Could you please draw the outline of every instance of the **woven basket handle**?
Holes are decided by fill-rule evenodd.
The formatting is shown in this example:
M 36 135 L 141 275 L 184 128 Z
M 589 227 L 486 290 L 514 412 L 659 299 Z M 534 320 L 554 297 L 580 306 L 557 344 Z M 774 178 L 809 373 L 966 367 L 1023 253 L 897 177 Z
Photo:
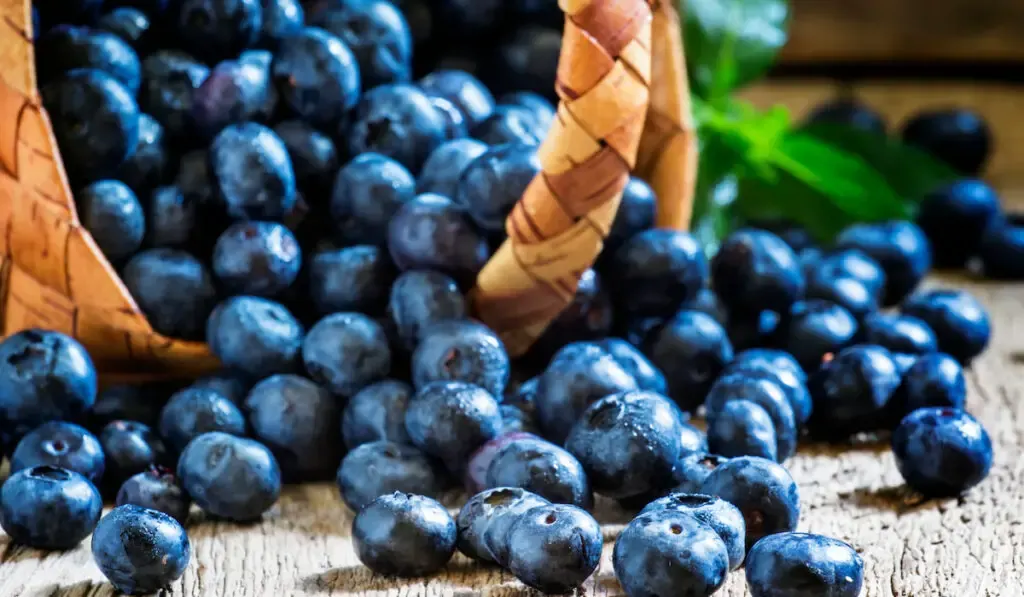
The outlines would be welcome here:
M 542 167 L 506 221 L 507 238 L 479 275 L 471 297 L 476 315 L 499 333 L 511 355 L 522 355 L 574 297 L 581 274 L 593 265 L 611 228 L 632 169 L 651 183 L 659 198 L 657 225 L 684 230 L 688 226 L 696 171 L 696 141 L 693 133 L 679 16 L 667 0 L 559 0 L 566 17 L 556 88 L 560 100 L 556 119 L 538 152 Z

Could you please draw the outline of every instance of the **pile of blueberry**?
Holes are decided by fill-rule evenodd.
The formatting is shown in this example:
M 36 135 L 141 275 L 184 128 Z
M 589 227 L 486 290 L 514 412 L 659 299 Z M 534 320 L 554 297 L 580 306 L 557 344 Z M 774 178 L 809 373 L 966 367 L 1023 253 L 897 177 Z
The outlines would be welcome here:
M 895 222 L 852 226 L 831 247 L 814 247 L 802 230 L 746 228 L 730 236 L 711 260 L 688 233 L 653 228 L 655 193 L 638 178 L 630 181 L 603 256 L 583 277 L 575 300 L 525 357 L 512 361 L 496 333 L 469 317 L 464 293 L 503 236 L 503 219 L 540 167 L 535 150 L 555 112 L 530 82 L 547 63 L 503 47 L 509 93 L 496 102 L 491 89 L 416 31 L 431 14 L 439 26 L 475 32 L 465 48 L 484 43 L 508 9 L 548 20 L 555 2 L 331 0 L 36 1 L 38 77 L 83 221 L 158 332 L 208 342 L 225 370 L 185 385 L 112 386 L 98 393 L 95 367 L 82 345 L 54 331 L 24 330 L 0 343 L 0 441 L 13 471 L 0 490 L 0 524 L 14 542 L 42 549 L 71 549 L 91 533 L 95 562 L 119 591 L 152 592 L 181 576 L 191 556 L 185 526 L 193 504 L 211 518 L 257 522 L 279 497 L 282 485 L 335 477 L 343 500 L 355 513 L 352 537 L 360 561 L 381 575 L 424 576 L 441 570 L 455 553 L 505 568 L 526 584 L 548 593 L 570 592 L 595 571 L 602 551 L 602 530 L 591 514 L 596 494 L 638 513 L 615 542 L 613 569 L 630 596 L 710 595 L 743 563 L 754 597 L 855 596 L 860 592 L 864 565 L 853 548 L 835 539 L 800 533 L 798 487 L 783 465 L 805 437 L 843 443 L 858 434 L 890 434 L 899 469 L 910 486 L 928 496 L 958 495 L 983 480 L 992 465 L 992 444 L 984 429 L 965 410 L 964 368 L 987 346 L 989 318 L 975 298 L 956 290 L 916 290 L 932 263 L 931 245 L 918 224 Z M 437 500 L 461 484 L 471 497 L 454 518 Z M 514 34 L 524 48 L 556 43 L 526 26 Z M 424 63 L 448 66 L 412 81 Z M 104 496 L 118 505 L 101 519 Z

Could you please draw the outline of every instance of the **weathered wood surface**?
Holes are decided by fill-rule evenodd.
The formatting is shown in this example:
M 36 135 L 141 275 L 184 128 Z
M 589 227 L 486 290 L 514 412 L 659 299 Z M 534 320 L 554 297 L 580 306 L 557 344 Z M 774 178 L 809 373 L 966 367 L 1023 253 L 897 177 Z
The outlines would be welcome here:
M 992 312 L 995 334 L 992 346 L 969 373 L 969 408 L 986 424 L 996 447 L 995 467 L 986 482 L 960 499 L 923 502 L 903 488 L 886 443 L 835 448 L 805 446 L 789 465 L 802 490 L 803 510 L 800 529 L 836 536 L 856 546 L 866 562 L 866 597 L 1022 597 L 1024 589 L 1024 413 L 1024 285 L 1004 285 L 948 277 L 929 283 L 963 286 L 976 293 Z M 189 527 L 194 549 L 192 565 L 167 594 L 177 596 L 386 595 L 390 597 L 508 597 L 533 594 L 507 574 L 456 558 L 446 573 L 423 581 L 398 581 L 372 576 L 355 558 L 348 536 L 352 515 L 340 501 L 332 484 L 291 488 L 260 525 L 247 527 L 198 519 Z M 966 86 L 929 88 L 909 85 L 898 87 L 866 87 L 858 91 L 897 119 L 919 105 L 935 103 L 972 104 L 982 109 L 996 125 L 996 134 L 1003 149 L 992 164 L 991 174 L 1010 199 L 1024 207 L 1024 156 L 1020 153 L 1022 128 L 1017 115 L 1024 100 L 1024 91 Z M 59 595 L 105 597 L 113 592 L 92 562 L 87 543 L 70 553 L 49 555 L 12 546 L 0 532 L 0 597 Z M 598 573 L 584 586 L 587 595 L 620 595 L 609 561 L 611 541 L 625 520 L 624 513 L 603 505 L 600 514 L 609 542 Z M 759 103 L 782 101 L 798 110 L 831 94 L 828 84 L 803 84 L 756 90 L 748 94 Z M 719 595 L 734 597 L 746 595 L 742 572 L 734 574 Z

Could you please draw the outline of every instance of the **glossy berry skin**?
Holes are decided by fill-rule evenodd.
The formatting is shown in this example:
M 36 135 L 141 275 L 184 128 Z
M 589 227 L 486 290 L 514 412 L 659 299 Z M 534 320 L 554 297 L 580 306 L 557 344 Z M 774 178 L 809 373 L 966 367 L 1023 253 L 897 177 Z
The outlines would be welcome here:
M 767 411 L 757 404 L 746 400 L 734 400 L 727 402 L 708 422 L 708 447 L 714 453 L 728 457 L 757 456 L 778 462 L 776 434 L 773 421 Z
M 800 500 L 797 486 L 785 468 L 775 462 L 762 458 L 748 456 L 732 459 L 718 467 L 705 479 L 700 493 L 719 497 L 731 503 L 738 508 L 744 517 L 746 533 L 745 545 L 748 551 L 759 540 L 765 536 L 781 532 L 793 531 L 798 523 L 800 512 Z
M 239 60 L 224 60 L 215 66 L 202 84 L 196 90 L 191 112 L 193 123 L 198 133 L 209 140 L 228 125 L 259 119 L 261 110 L 273 99 L 270 94 L 277 94 L 271 85 L 268 69 L 253 60 Z
M 464 115 L 470 129 L 474 128 L 490 116 L 494 109 L 494 99 L 487 87 L 468 72 L 451 69 L 444 69 L 430 73 L 419 81 L 418 85 L 425 93 L 442 97 L 452 102 Z
M 510 529 L 508 537 L 508 570 L 525 584 L 547 594 L 566 594 L 578 587 L 596 570 L 600 560 L 603 541 L 600 527 L 591 515 L 579 507 L 562 504 L 553 504 L 536 507 L 524 513 Z
M 612 355 L 595 343 L 574 343 L 565 346 L 555 355 L 545 372 L 539 378 L 536 391 L 535 404 L 539 423 L 547 438 L 556 443 L 563 443 L 577 420 L 591 404 L 609 395 L 638 389 L 637 382 L 630 373 L 617 362 Z
M 510 441 L 496 450 L 486 472 L 485 479 L 487 488 L 504 487 L 518 487 L 529 491 L 557 504 L 570 504 L 587 509 L 593 507 L 593 498 L 589 481 L 582 465 L 573 455 L 560 447 L 540 438 L 522 437 Z
M 632 237 L 654 226 L 657 198 L 652 188 L 640 178 L 631 177 L 625 187 L 619 207 L 609 234 L 606 239 L 603 251 L 607 251 L 612 254 Z
M 472 453 L 484 443 L 498 436 L 501 431 L 501 419 L 497 402 L 493 396 L 480 387 L 459 381 L 436 381 L 420 388 L 409 402 L 405 418 L 406 430 L 412 444 L 427 454 L 440 460 L 451 471 L 460 472 L 465 468 Z
M 212 353 L 217 356 L 224 366 L 237 370 L 253 378 L 276 373 L 287 373 L 297 369 L 303 338 L 303 327 L 282 305 L 266 299 L 242 296 L 229 299 L 218 305 L 209 318 L 206 335 Z
M 445 489 L 444 475 L 436 469 L 435 463 L 413 446 L 383 441 L 360 444 L 345 456 L 337 470 L 336 479 L 342 499 L 349 508 L 357 512 L 381 496 L 395 492 L 412 493 L 433 498 L 439 497 Z
M 1000 218 L 1001 211 L 1000 200 L 994 189 L 982 180 L 967 178 L 942 187 L 926 195 L 920 204 L 917 219 L 917 223 L 931 242 L 935 264 L 939 266 L 960 267 L 970 258 L 978 253 L 985 231 Z
M 818 369 L 826 355 L 835 354 L 853 342 L 858 330 L 858 322 L 844 307 L 817 298 L 796 303 L 781 319 L 776 335 L 779 346 L 794 356 L 806 372 L 812 373 Z
M 358 155 L 365 152 L 375 152 L 393 158 L 414 173 L 418 173 L 429 155 L 445 141 L 445 121 L 439 112 L 435 109 L 427 95 L 417 87 L 402 82 L 379 86 L 366 92 L 356 108 L 348 135 L 348 148 L 350 155 Z
M 514 105 L 523 107 L 530 110 L 539 126 L 545 130 L 549 129 L 555 117 L 555 107 L 549 100 L 534 92 L 528 91 L 517 91 L 500 96 L 498 100 L 499 105 Z M 559 19 L 563 18 L 559 15 Z
M 406 167 L 394 160 L 378 153 L 361 153 L 338 171 L 330 201 L 330 214 L 341 239 L 351 244 L 382 244 L 387 231 L 389 221 L 402 205 L 412 200 L 415 195 L 415 180 Z
M 502 342 L 494 332 L 482 324 L 466 320 L 452 320 L 437 323 L 424 330 L 422 339 L 412 356 L 413 383 L 418 389 L 434 381 L 460 381 L 476 385 L 486 390 L 493 396 L 502 396 L 509 378 L 510 364 L 508 355 Z
M 733 358 L 733 349 L 725 330 L 711 317 L 703 313 L 694 311 L 681 311 L 650 337 L 644 348 L 644 352 L 655 366 L 665 372 L 669 395 L 684 411 L 694 411 L 703 401 L 713 382 Z
M 101 17 L 96 23 L 96 28 L 103 31 L 116 35 L 139 54 L 149 50 L 152 39 L 152 23 L 150 18 L 144 11 L 124 6 L 115 8 Z
M 252 122 L 227 126 L 214 138 L 209 151 L 210 173 L 219 203 L 229 217 L 237 219 L 280 220 L 294 207 L 296 200 L 296 180 L 290 157 L 283 142 L 270 128 Z
M 920 356 L 902 375 L 901 383 L 893 397 L 891 405 L 897 420 L 901 420 L 904 416 L 922 408 L 931 407 L 949 408 L 963 410 L 966 402 L 966 382 L 962 366 L 952 357 L 943 353 L 934 353 Z
M 139 136 L 139 108 L 131 92 L 115 79 L 97 70 L 77 69 L 56 78 L 40 90 L 42 102 L 50 118 L 55 136 L 63 157 L 68 175 L 72 180 L 85 182 L 112 177 L 120 166 L 136 149 Z
M 444 129 L 445 133 L 444 137 L 448 140 L 466 138 L 469 133 L 467 127 L 465 115 L 459 109 L 456 105 L 446 98 L 435 95 L 428 95 L 431 103 L 441 116 L 445 124 Z
M 315 125 L 326 129 L 335 128 L 349 110 L 355 106 L 359 99 L 361 91 L 359 63 L 349 46 L 336 36 L 318 27 L 306 27 L 295 35 L 283 40 L 275 55 L 272 67 L 273 79 L 283 101 L 295 115 Z
M 314 8 L 311 12 L 310 24 L 324 29 L 337 37 L 349 47 L 357 60 L 363 88 L 368 90 L 383 84 L 409 81 L 411 77 L 412 35 L 404 16 L 397 6 L 388 0 L 357 0 Z
M 628 240 L 615 254 L 607 272 L 610 287 L 614 292 L 613 297 L 619 310 L 634 316 L 671 316 L 682 302 L 693 298 L 706 283 L 709 271 L 707 261 L 701 248 L 694 237 L 687 233 L 668 229 L 653 229 L 642 232 Z
M 506 219 L 532 180 L 542 169 L 534 147 L 520 143 L 508 143 L 492 147 L 469 164 L 461 174 L 454 199 L 457 204 L 466 208 L 470 216 L 480 229 L 492 236 L 504 233 Z
M 678 485 L 672 490 L 677 493 L 692 494 L 700 493 L 704 480 L 717 468 L 730 459 L 722 456 L 710 454 L 705 451 L 699 451 L 683 456 L 677 463 L 673 478 Z
M 138 195 L 143 195 L 166 183 L 172 172 L 170 165 L 172 156 L 162 125 L 148 114 L 139 113 L 139 139 L 135 151 L 119 167 L 116 176 L 118 180 L 122 181 Z M 79 213 L 82 214 L 81 196 L 75 196 L 79 203 Z
M 731 410 L 730 404 L 735 401 L 749 401 L 761 407 L 768 415 L 774 426 L 776 461 L 783 462 L 795 453 L 798 432 L 795 415 L 783 383 L 778 377 L 770 372 L 746 369 L 739 369 L 722 375 L 713 385 L 707 395 L 707 399 L 705 405 L 710 426 L 721 413 Z M 734 420 L 739 413 L 733 410 L 727 417 Z M 748 429 L 761 431 L 760 425 Z M 767 439 L 766 432 L 761 434 L 760 439 Z
M 246 428 L 245 417 L 236 405 L 222 395 L 212 390 L 192 388 L 187 388 L 174 394 L 162 410 L 159 423 L 160 435 L 174 452 L 180 452 L 195 437 L 207 432 L 220 431 L 240 436 L 245 434 Z
M 411 350 L 418 345 L 425 330 L 434 324 L 449 319 L 455 320 L 462 319 L 466 316 L 467 309 L 465 300 L 455 280 L 443 273 L 427 270 L 413 270 L 402 273 L 391 286 L 388 304 L 388 312 L 406 349 Z
M 401 206 L 389 223 L 387 235 L 387 243 L 392 260 L 403 271 L 415 269 L 430 269 L 440 271 L 450 275 L 464 285 L 468 285 L 483 267 L 491 253 L 486 239 L 474 226 L 467 210 L 445 197 L 434 194 L 424 194 Z
M 362 245 L 342 249 L 321 251 L 313 255 L 308 268 L 308 291 L 319 314 L 324 315 L 341 311 L 357 311 L 365 313 L 381 313 L 388 298 L 396 273 L 387 253 L 378 246 Z
M 93 557 L 98 567 L 118 592 L 129 594 L 145 594 L 159 591 L 182 576 L 191 558 L 191 545 L 185 530 L 178 521 L 162 512 L 134 505 L 123 505 L 115 508 L 102 519 L 96 527 L 91 546 Z
M 814 125 L 823 124 L 843 126 L 870 133 L 885 134 L 887 126 L 883 118 L 879 113 L 868 106 L 852 98 L 839 98 L 825 103 L 815 108 L 807 118 L 807 123 Z
M 169 337 L 188 339 L 200 339 L 206 320 L 213 308 L 216 294 L 212 278 L 203 264 L 187 252 L 169 248 L 156 248 L 144 251 L 134 256 L 125 267 L 122 274 L 123 281 L 155 330 Z
M 212 259 L 213 274 L 228 293 L 271 297 L 279 294 L 288 288 L 297 278 L 302 262 L 302 253 L 296 238 L 284 225 L 274 222 L 238 222 L 229 227 L 218 239 L 214 248 Z
M 689 514 L 670 509 L 648 511 L 629 523 L 615 543 L 612 560 L 616 577 L 629 597 L 666 597 L 682 595 L 709 596 L 720 588 L 725 581 L 730 565 L 727 546 L 712 528 Z
M 900 383 L 900 372 L 889 351 L 883 347 L 872 345 L 857 345 L 843 350 L 821 368 L 810 380 L 809 386 L 814 402 L 814 413 L 810 425 L 815 434 L 825 439 L 842 440 L 857 432 L 874 430 L 883 424 L 881 415 Z
M 98 439 L 86 429 L 77 425 L 61 421 L 50 421 L 34 429 L 20 440 L 10 458 L 11 473 L 39 466 L 48 466 L 60 468 L 81 474 L 94 484 L 98 484 L 105 470 L 105 460 L 102 447 Z
M 154 467 L 149 470 L 137 474 L 131 477 L 122 484 L 116 496 L 116 506 L 130 504 L 161 512 L 170 516 L 183 525 L 187 521 L 191 504 L 191 499 L 180 486 L 176 478 L 170 471 L 158 467 Z
M 742 513 L 734 506 L 721 498 L 705 495 L 674 492 L 651 502 L 641 510 L 640 515 L 651 512 L 665 510 L 674 511 L 690 515 L 713 529 L 727 547 L 730 569 L 737 569 L 743 561 L 746 552 L 744 544 L 745 525 Z
M 509 532 L 516 522 L 527 512 L 536 507 L 549 505 L 547 500 L 523 489 L 503 487 L 484 490 L 470 498 L 462 507 L 457 517 L 458 541 L 458 550 L 471 559 L 503 565 L 509 560 Z
M 807 378 L 803 369 L 792 355 L 782 350 L 765 348 L 759 349 L 749 349 L 736 354 L 735 358 L 730 365 L 730 370 L 742 368 L 765 369 L 773 370 L 777 373 L 785 372 L 791 375 L 801 382 L 805 382 Z
M 605 338 L 596 343 L 607 351 L 620 366 L 633 376 L 639 389 L 654 392 L 663 395 L 667 394 L 667 383 L 664 375 L 661 370 L 657 367 L 641 352 L 632 345 L 624 340 L 617 338 Z
M 923 149 L 965 175 L 977 175 L 982 169 L 990 153 L 992 141 L 991 130 L 980 115 L 963 108 L 926 111 L 918 114 L 905 124 L 902 131 L 903 142 Z
M 170 138 L 185 142 L 194 133 L 191 114 L 197 90 L 209 75 L 209 68 L 188 54 L 175 50 L 159 50 L 146 57 L 143 63 L 143 83 L 139 93 L 139 101 L 142 108 L 162 125 Z
M 531 147 L 539 146 L 544 138 L 545 130 L 541 127 L 532 111 L 524 107 L 513 105 L 498 105 L 488 117 L 472 129 L 472 136 L 491 146 L 512 144 Z
M 201 509 L 214 516 L 238 522 L 247 522 L 256 520 L 276 502 L 281 490 L 281 473 L 277 462 L 269 450 L 256 441 L 220 432 L 212 432 L 198 436 L 189 443 L 178 460 L 177 473 L 183 487 Z
M 431 153 L 424 165 L 417 183 L 416 189 L 418 193 L 435 193 L 451 198 L 455 198 L 458 190 L 460 177 L 470 164 L 477 158 L 489 150 L 487 145 L 475 139 L 465 138 L 458 138 L 446 142 Z
M 174 25 L 176 41 L 186 50 L 209 63 L 233 57 L 245 49 L 253 46 L 259 37 L 262 26 L 263 11 L 260 0 L 181 0 Z
M 107 424 L 115 420 L 125 420 L 136 421 L 149 425 L 156 426 L 160 412 L 169 395 L 160 384 L 125 384 L 121 385 L 109 385 L 99 392 L 96 400 L 89 413 L 87 428 L 98 434 Z
M 329 193 L 338 169 L 339 158 L 336 146 L 331 138 L 317 130 L 307 122 L 297 119 L 280 121 L 274 125 L 273 130 L 283 142 L 291 158 L 298 188 L 308 196 L 315 197 Z
M 864 319 L 860 329 L 859 339 L 864 343 L 880 345 L 896 353 L 924 355 L 938 351 L 938 344 L 935 334 L 928 325 L 918 318 L 908 315 L 875 313 Z
M 852 278 L 861 282 L 874 297 L 881 301 L 886 282 L 886 272 L 880 263 L 863 251 L 856 248 L 849 248 L 831 252 L 823 255 L 808 269 L 807 274 L 809 279 L 815 278 L 826 281 L 831 279 Z
M 98 436 L 105 455 L 106 468 L 104 478 L 106 486 L 116 489 L 127 479 L 156 465 L 165 464 L 168 460 L 168 450 L 160 436 L 147 425 L 135 421 L 117 420 L 107 424 Z
M 395 492 L 379 497 L 358 512 L 352 524 L 352 538 L 357 557 L 366 566 L 376 573 L 388 576 L 409 577 L 420 577 L 429 575 L 442 569 L 451 558 L 455 551 L 457 535 L 455 522 L 440 503 L 426 496 Z
M 990 342 L 992 330 L 990 320 L 985 307 L 972 295 L 963 290 L 941 289 L 923 291 L 911 297 L 902 305 L 902 312 L 920 319 L 933 329 L 938 340 L 939 350 L 956 358 L 964 365 L 970 364 L 972 360 L 983 352 Z
M 1020 226 L 1020 222 L 1011 216 L 1004 221 L 994 223 L 985 234 L 979 250 L 979 254 L 985 276 L 991 279 L 1002 280 L 1024 280 L 1024 227 Z
M 693 298 L 681 304 L 679 311 L 699 311 L 705 313 L 713 318 L 717 321 L 724 327 L 728 327 L 729 321 L 729 314 L 726 306 L 717 295 L 714 291 L 709 288 L 702 288 Z
M 908 414 L 892 434 L 892 448 L 898 469 L 910 487 L 928 497 L 943 497 L 959 495 L 980 483 L 988 474 L 992 466 L 993 452 L 992 442 L 985 428 L 970 414 L 956 409 L 928 407 L 919 409 Z
M 726 305 L 731 315 L 754 315 L 764 311 L 784 312 L 804 294 L 806 282 L 794 251 L 776 235 L 762 230 L 746 229 L 734 233 L 723 243 L 711 264 L 713 287 L 717 295 Z
M 272 51 L 277 49 L 281 42 L 286 38 L 296 35 L 302 30 L 306 15 L 300 0 L 262 0 L 262 25 L 258 43 L 258 46 Z
M 362 444 L 381 441 L 403 444 L 410 443 L 405 427 L 405 412 L 413 391 L 410 385 L 401 381 L 387 379 L 367 386 L 354 395 L 345 406 L 342 418 L 342 434 L 347 448 L 353 449 Z
M 746 569 L 747 585 L 753 597 L 857 597 L 862 593 L 864 561 L 854 548 L 845 542 L 825 536 L 803 533 L 778 533 L 764 538 L 754 545 L 747 556 Z
M 158 247 L 188 249 L 194 245 L 199 236 L 198 222 L 200 204 L 186 196 L 176 186 L 164 186 L 154 190 L 145 202 L 147 218 L 146 243 L 149 247 Z
M 302 359 L 311 378 L 339 396 L 350 397 L 368 385 L 386 377 L 391 367 L 391 353 L 385 333 L 379 324 L 362 314 L 345 312 L 333 314 L 321 320 L 309 331 L 302 345 Z
M 531 430 L 525 430 L 516 426 L 520 419 L 511 423 L 506 417 L 510 409 L 516 412 L 516 416 L 522 418 L 527 415 L 516 406 L 501 404 L 500 409 L 503 424 L 501 434 L 483 444 L 471 455 L 463 475 L 464 486 L 469 494 L 476 494 L 490 487 L 497 487 L 501 484 L 489 484 L 487 476 L 489 468 L 500 451 L 510 444 L 523 440 L 535 440 L 544 441 Z M 517 465 L 515 473 L 521 469 Z M 540 451 L 535 454 L 541 456 Z
M 851 277 L 825 278 L 812 272 L 808 279 L 806 294 L 807 299 L 816 299 L 825 300 L 841 306 L 857 319 L 861 320 L 878 310 L 878 297 L 861 281 Z
M 102 180 L 89 185 L 75 195 L 82 223 L 110 262 L 120 262 L 134 254 L 141 246 L 145 231 L 145 216 L 141 205 L 132 190 L 122 182 L 114 180 Z
M 81 419 L 94 404 L 97 394 L 97 374 L 94 364 L 85 348 L 76 340 L 59 332 L 31 329 L 17 332 L 0 342 L 0 427 L 5 440 L 15 440 L 47 421 L 58 420 L 76 421 Z
M 638 391 L 618 394 L 601 399 L 586 409 L 570 432 L 565 444 L 567 450 L 579 459 L 596 492 L 615 498 L 625 498 L 647 493 L 660 487 L 670 478 L 680 451 L 681 423 L 677 409 L 667 398 L 654 393 Z
M 807 423 L 813 410 L 813 403 L 806 384 L 806 375 L 792 356 L 785 352 L 772 349 L 752 349 L 739 354 L 726 370 L 726 373 L 736 373 L 745 371 L 755 378 L 770 377 L 782 388 L 793 411 L 795 421 L 798 429 Z M 759 354 L 766 355 L 759 358 Z
M 35 42 L 37 65 L 37 74 L 40 84 L 45 84 L 63 74 L 76 69 L 94 69 L 110 76 L 123 85 L 130 93 L 135 94 L 139 89 L 141 73 L 141 66 L 136 52 L 122 39 L 114 34 L 91 28 L 62 25 L 45 32 Z
M 915 223 L 903 221 L 891 221 L 880 223 L 852 225 L 842 232 L 837 239 L 836 244 L 839 249 L 859 249 L 880 264 L 885 272 L 886 282 L 882 302 L 882 306 L 891 306 L 899 303 L 918 286 L 926 274 L 932 263 L 931 248 L 928 239 Z
M 189 386 L 193 388 L 214 390 L 238 406 L 242 404 L 252 384 L 247 377 L 237 371 L 223 370 L 197 379 Z
M 46 550 L 65 550 L 73 548 L 92 532 L 101 515 L 102 501 L 97 489 L 81 474 L 61 468 L 50 466 L 39 466 L 22 470 L 11 475 L 5 482 L 0 490 L 0 525 L 13 543 Z

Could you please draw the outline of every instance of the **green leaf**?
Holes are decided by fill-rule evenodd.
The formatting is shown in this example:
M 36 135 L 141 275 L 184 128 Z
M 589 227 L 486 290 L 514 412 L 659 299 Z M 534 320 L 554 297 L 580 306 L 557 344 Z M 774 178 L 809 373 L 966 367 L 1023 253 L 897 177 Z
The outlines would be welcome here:
M 735 216 L 745 221 L 782 219 L 794 222 L 806 228 L 811 235 L 821 242 L 831 241 L 841 230 L 858 220 L 841 209 L 828 197 L 786 172 L 779 172 L 772 180 L 756 176 L 741 178 L 737 200 L 733 207 Z
M 699 96 L 713 103 L 718 103 L 725 99 L 728 93 L 759 78 L 773 63 L 778 52 L 787 40 L 789 9 L 787 0 L 685 0 L 682 10 L 685 16 L 684 35 L 688 65 L 694 91 Z

